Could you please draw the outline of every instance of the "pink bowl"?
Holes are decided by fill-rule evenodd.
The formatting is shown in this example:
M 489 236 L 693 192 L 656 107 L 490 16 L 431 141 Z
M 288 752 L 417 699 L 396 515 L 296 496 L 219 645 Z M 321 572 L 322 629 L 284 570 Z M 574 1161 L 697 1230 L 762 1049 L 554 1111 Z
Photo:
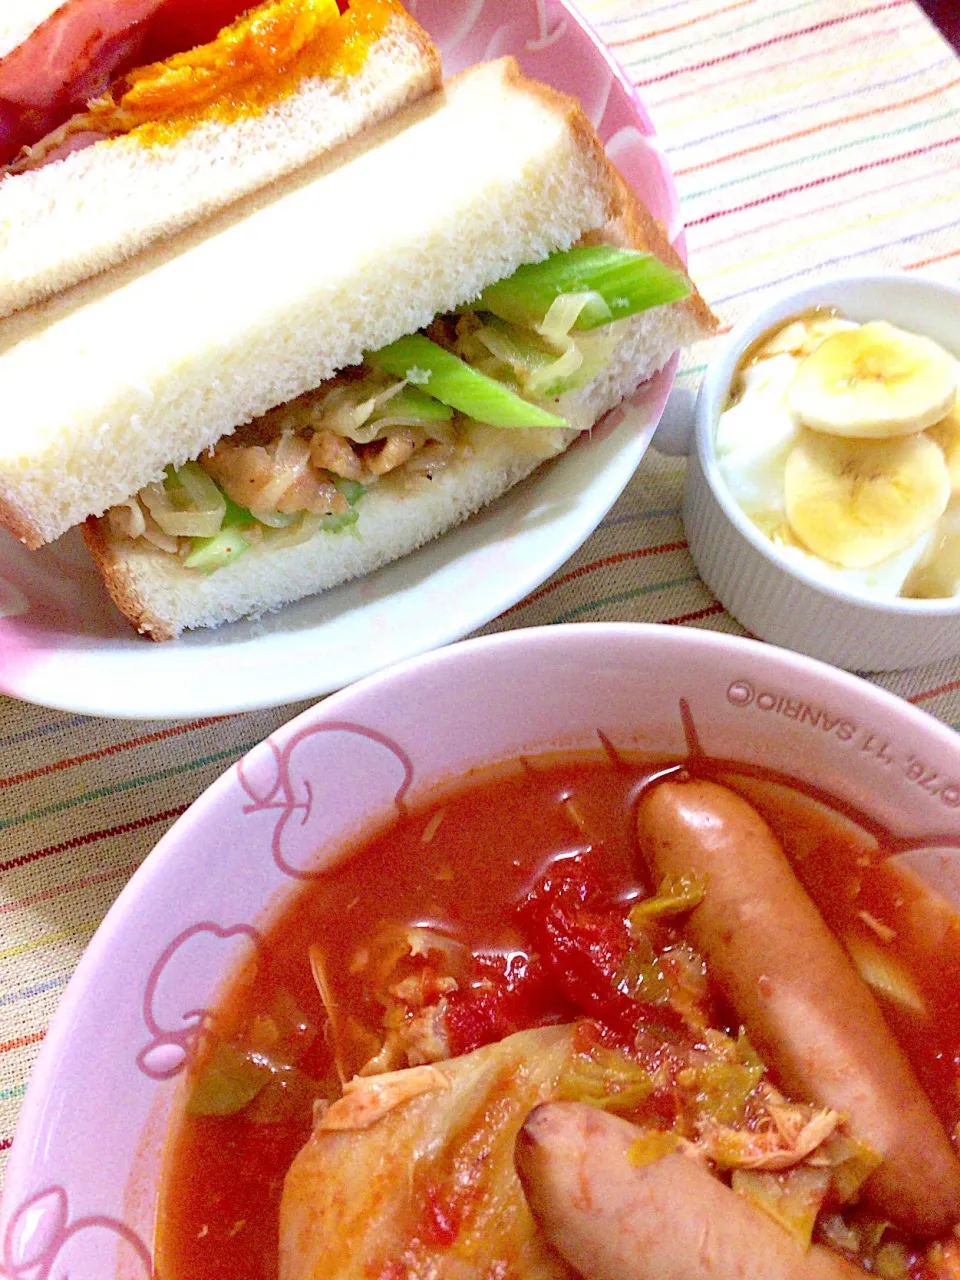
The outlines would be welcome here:
M 477 518 L 382 571 L 261 618 L 189 633 L 174 643 L 152 646 L 136 635 L 113 606 L 76 530 L 41 551 L 30 552 L 0 529 L 0 692 L 28 701 L 87 714 L 142 718 L 205 716 L 297 701 L 332 691 L 385 666 L 469 634 L 536 588 L 588 537 L 628 482 L 650 441 L 673 383 L 675 360 L 534 482 L 517 488 Z M 573 7 L 558 0 L 409 0 L 409 8 L 441 47 L 446 74 L 504 53 L 517 56 L 525 72 L 579 98 L 618 167 L 683 254 L 684 244 L 678 201 L 669 167 L 630 80 Z
M 0 1275 L 12 1280 L 142 1279 L 150 1275 L 155 1196 L 165 1128 L 206 1007 L 278 905 L 374 815 L 390 813 L 395 803 L 475 766 L 555 747 L 595 747 L 599 728 L 618 746 L 670 756 L 685 754 L 685 715 L 706 754 L 775 767 L 876 818 L 892 832 L 904 857 L 929 881 L 960 904 L 960 738 L 931 717 L 863 681 L 798 655 L 716 633 L 629 624 L 599 624 L 527 630 L 461 643 L 369 678 L 298 717 L 225 774 L 172 828 L 122 894 L 79 965 L 47 1037 L 25 1104 L 11 1158 L 0 1220 Z

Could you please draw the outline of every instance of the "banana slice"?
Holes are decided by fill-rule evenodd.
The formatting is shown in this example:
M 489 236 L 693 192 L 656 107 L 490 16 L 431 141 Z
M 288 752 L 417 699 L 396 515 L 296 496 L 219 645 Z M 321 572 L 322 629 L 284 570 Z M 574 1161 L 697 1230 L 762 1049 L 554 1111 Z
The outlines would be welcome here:
M 926 434 L 940 447 L 944 454 L 951 481 L 953 495 L 960 495 L 960 405 L 957 405 L 939 422 L 927 430 Z
M 954 407 L 957 389 L 957 362 L 949 353 L 928 338 L 907 332 L 880 320 L 829 336 L 799 365 L 788 392 L 790 406 L 802 425 L 828 434 L 859 439 L 884 439 L 916 433 L 936 423 Z
M 784 478 L 786 516 L 793 531 L 812 553 L 841 567 L 860 568 L 874 565 L 906 549 L 933 526 L 946 509 L 950 494 L 950 477 L 942 450 L 924 434 L 886 441 L 851 441 L 805 430 L 787 459 Z

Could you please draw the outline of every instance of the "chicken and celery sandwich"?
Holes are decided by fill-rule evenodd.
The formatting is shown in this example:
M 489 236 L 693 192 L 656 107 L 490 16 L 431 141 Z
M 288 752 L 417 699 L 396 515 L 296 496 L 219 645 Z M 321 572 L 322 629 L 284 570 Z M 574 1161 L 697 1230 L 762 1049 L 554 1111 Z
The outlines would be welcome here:
M 0 510 L 33 546 L 86 518 L 85 537 L 116 603 L 135 626 L 156 640 L 262 612 L 357 577 L 410 552 L 477 511 L 566 447 L 666 363 L 678 347 L 709 334 L 714 322 L 660 228 L 621 180 L 577 103 L 521 75 L 512 59 L 475 67 L 335 153 L 66 296 L 0 324 L 0 388 L 20 388 L 18 441 L 5 442 L 0 460 Z M 67 362 L 72 377 L 53 381 L 40 373 Z

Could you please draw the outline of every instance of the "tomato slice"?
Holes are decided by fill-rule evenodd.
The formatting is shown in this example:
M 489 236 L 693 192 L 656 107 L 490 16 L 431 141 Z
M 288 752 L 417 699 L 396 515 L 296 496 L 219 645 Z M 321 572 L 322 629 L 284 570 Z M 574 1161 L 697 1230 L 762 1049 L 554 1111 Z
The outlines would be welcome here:
M 582 1015 L 592 1018 L 610 1030 L 626 1048 L 633 1046 L 639 1027 L 651 1024 L 670 1029 L 686 1037 L 687 1027 L 681 1015 L 670 1005 L 636 1000 L 623 989 L 623 977 L 632 945 L 626 922 L 626 911 L 608 893 L 580 857 L 563 859 L 551 866 L 518 910 L 519 919 L 526 927 L 548 977 L 565 1000 Z

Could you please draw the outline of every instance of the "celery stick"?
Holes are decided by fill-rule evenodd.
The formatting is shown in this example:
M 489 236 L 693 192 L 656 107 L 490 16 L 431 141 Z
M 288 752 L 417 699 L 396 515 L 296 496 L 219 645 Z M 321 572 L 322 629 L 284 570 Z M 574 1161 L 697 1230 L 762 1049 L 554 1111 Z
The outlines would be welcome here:
M 344 496 L 351 507 L 355 506 L 361 497 L 367 492 L 367 488 L 363 485 L 356 481 L 344 478 L 338 476 L 334 476 L 333 483 L 340 493 Z
M 585 330 L 687 297 L 693 288 L 685 275 L 666 266 L 653 255 L 606 245 L 576 247 L 566 252 L 557 253 L 540 263 L 521 266 L 512 276 L 487 288 L 474 305 L 474 309 L 490 312 L 508 321 L 533 327 L 542 322 L 552 302 L 561 294 L 591 292 L 599 294 L 606 307 L 587 304 L 574 324 L 573 329 Z
M 451 420 L 453 415 L 452 409 L 431 396 L 426 394 L 414 386 L 407 386 L 382 404 L 377 416 L 391 417 L 404 415 L 425 423 Z
M 176 510 L 214 515 L 221 510 L 225 501 L 225 495 L 218 485 L 196 461 L 188 461 L 176 469 L 169 465 L 165 472 L 164 489 L 171 504 Z
M 566 421 L 533 405 L 499 382 L 479 372 L 423 335 L 415 334 L 400 340 L 381 350 L 366 357 L 366 362 L 373 367 L 394 376 L 407 379 L 429 395 L 480 423 L 507 428 L 566 427 Z
M 207 573 L 221 568 L 237 559 L 248 550 L 249 545 L 237 529 L 224 531 L 212 538 L 202 538 L 196 537 L 191 539 L 191 551 L 184 561 L 185 567 Z
M 329 533 L 341 533 L 357 523 L 360 514 L 352 506 L 349 511 L 324 517 L 320 527 L 321 531 Z
M 485 322 L 477 334 L 478 339 L 499 359 L 511 366 L 515 374 L 529 375 L 556 363 L 558 356 L 556 351 L 548 347 L 542 338 L 527 328 L 516 326 L 492 314 L 483 318 Z
M 236 503 L 224 493 L 226 508 L 222 523 L 222 530 L 237 529 L 256 523 L 255 517 L 249 510 Z
M 223 1116 L 236 1114 L 249 1104 L 270 1080 L 273 1073 L 270 1066 L 256 1058 L 252 1052 L 227 1044 L 220 1044 L 214 1051 L 187 1101 L 187 1114 L 205 1116 Z
M 235 503 L 217 483 L 196 463 L 188 463 L 178 469 L 167 467 L 165 475 L 165 487 L 172 498 L 186 496 L 181 474 L 187 467 L 195 468 L 211 486 L 215 487 L 224 500 L 225 510 L 221 523 L 221 530 L 236 529 L 255 524 L 255 518 L 249 510 Z
M 263 524 L 270 528 L 277 529 L 286 528 L 293 524 L 296 518 L 295 514 L 283 514 L 276 512 L 268 514 L 256 515 L 248 509 L 236 503 L 225 493 L 226 509 L 222 524 L 222 531 L 231 530 L 241 530 L 257 524 Z

